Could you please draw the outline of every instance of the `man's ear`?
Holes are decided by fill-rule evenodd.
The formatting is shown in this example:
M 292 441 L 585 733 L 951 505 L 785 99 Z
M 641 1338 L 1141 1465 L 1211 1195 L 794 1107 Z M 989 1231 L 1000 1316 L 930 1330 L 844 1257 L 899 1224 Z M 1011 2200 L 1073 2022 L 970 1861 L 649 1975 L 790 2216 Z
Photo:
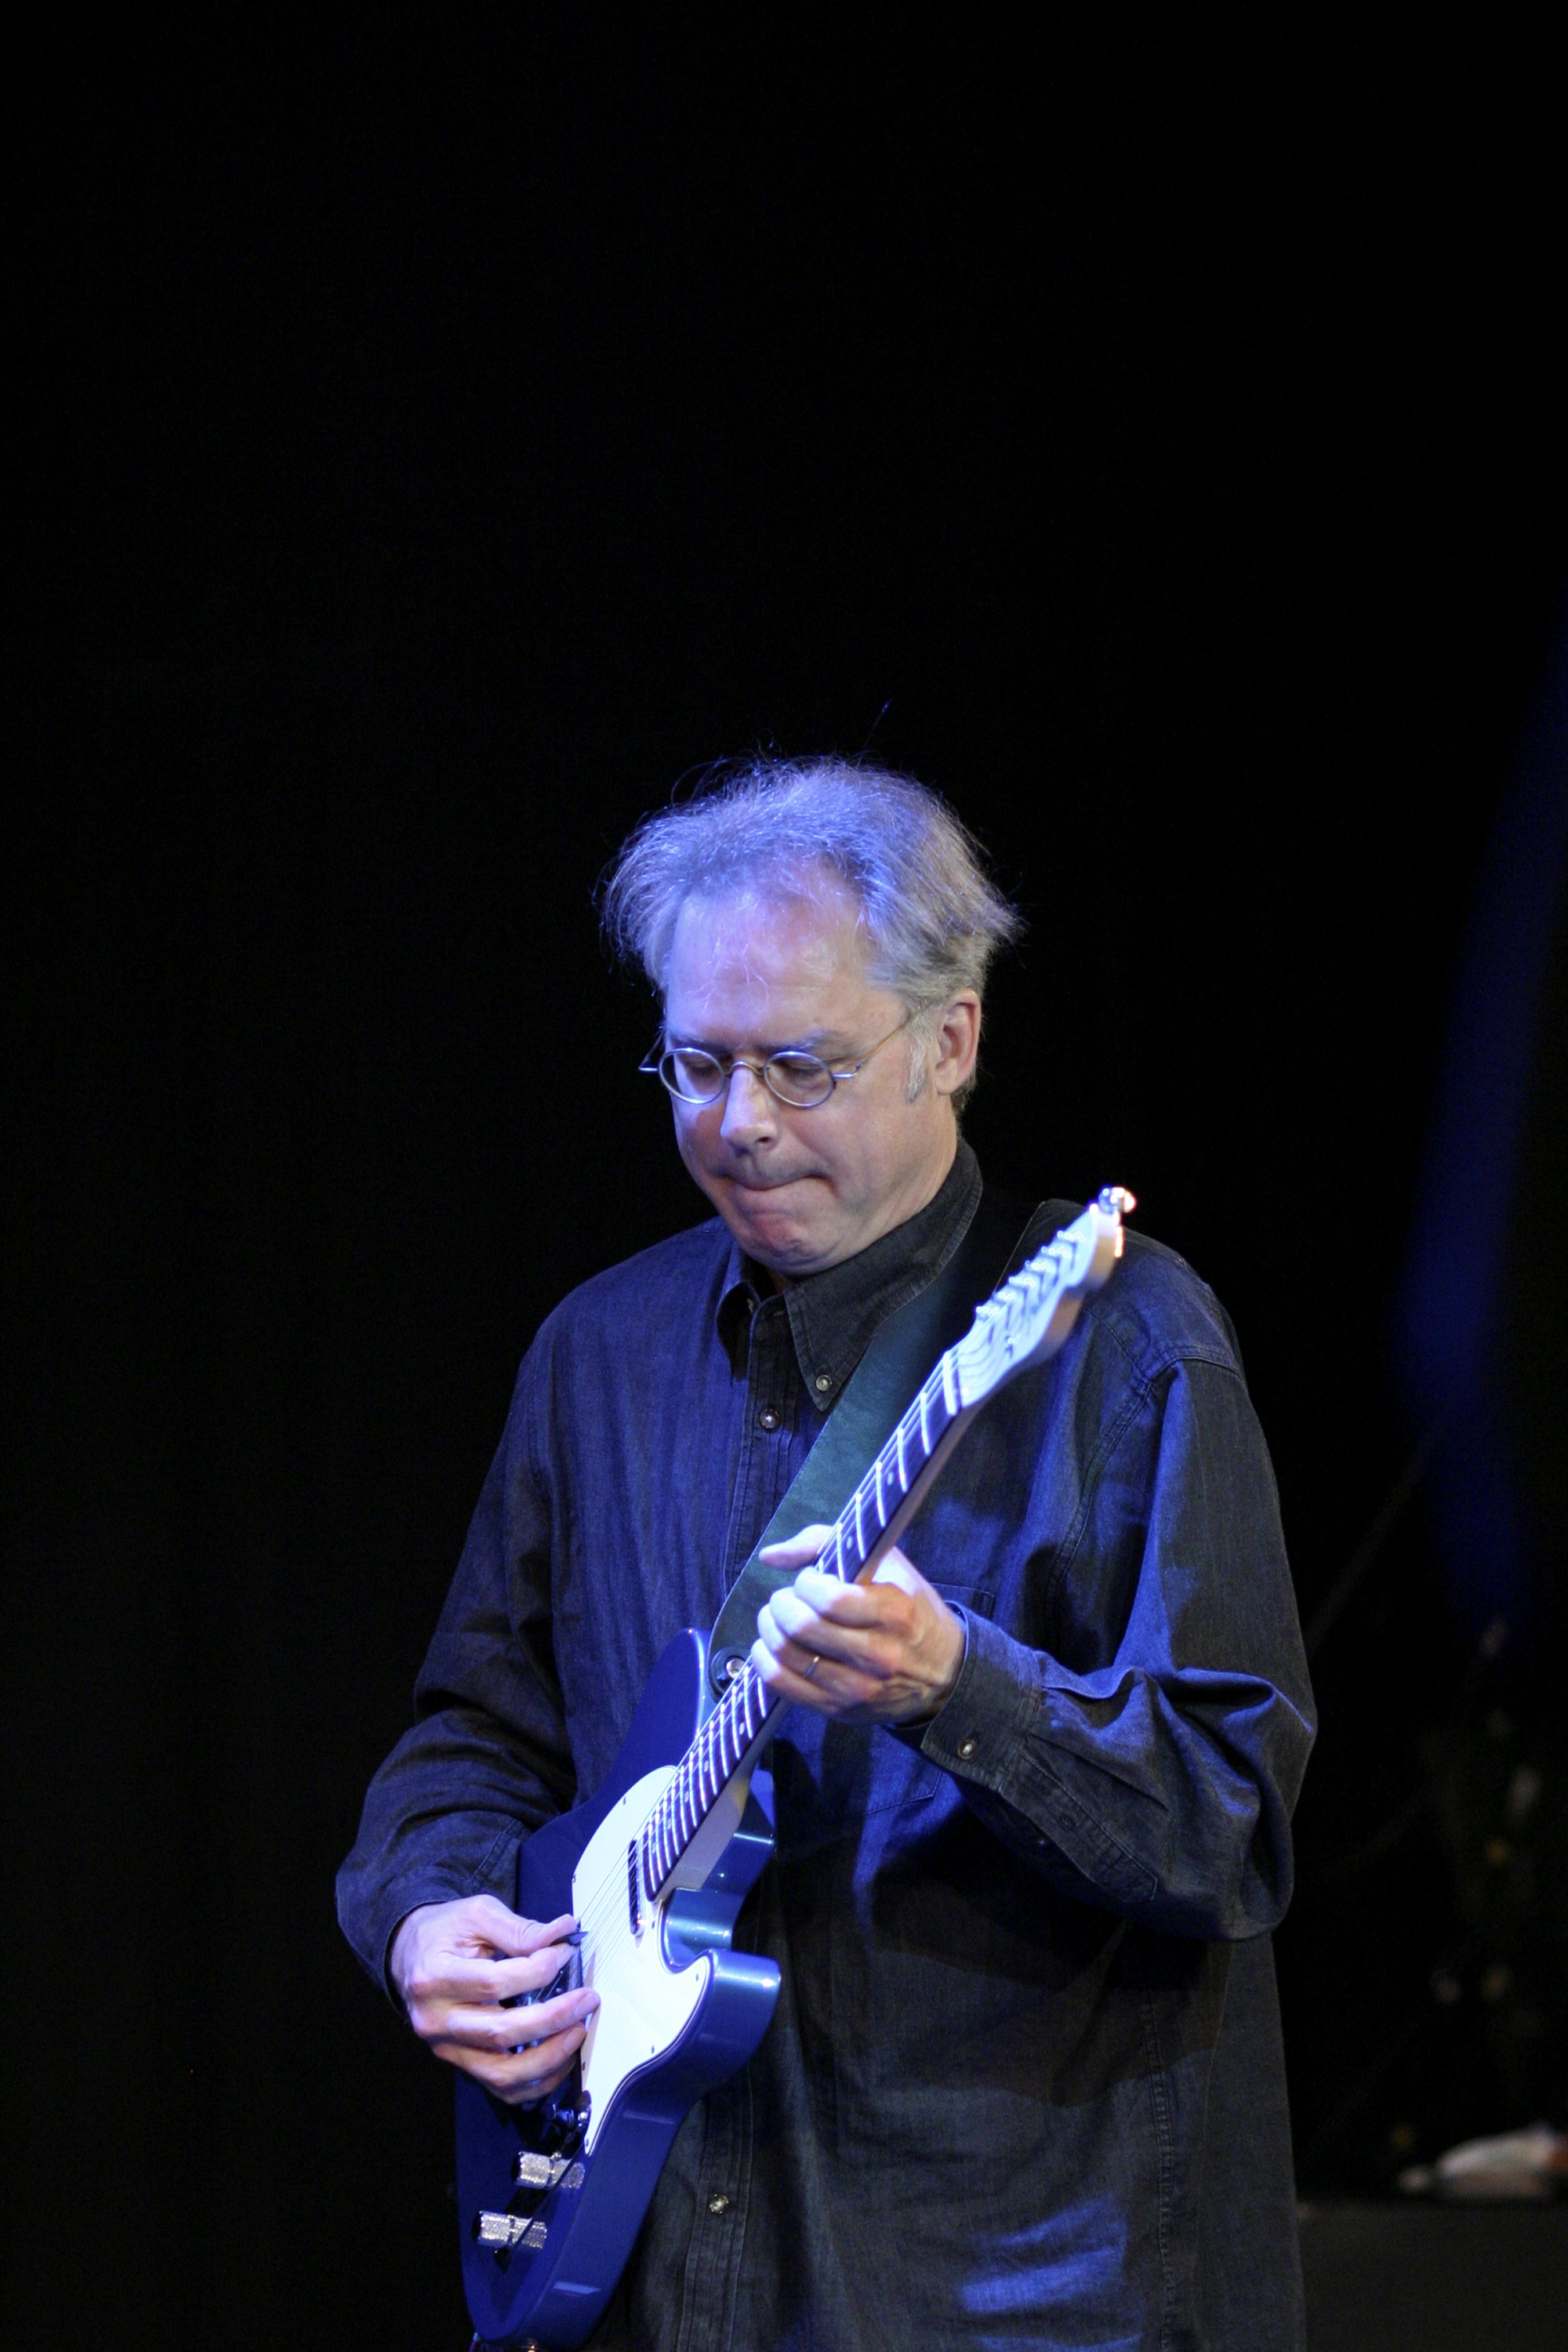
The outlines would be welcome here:
M 937 1092 L 952 1096 L 972 1077 L 976 1064 L 982 1021 L 982 1006 L 976 992 L 966 990 L 952 1000 L 944 1009 L 935 1033 L 931 1076 Z

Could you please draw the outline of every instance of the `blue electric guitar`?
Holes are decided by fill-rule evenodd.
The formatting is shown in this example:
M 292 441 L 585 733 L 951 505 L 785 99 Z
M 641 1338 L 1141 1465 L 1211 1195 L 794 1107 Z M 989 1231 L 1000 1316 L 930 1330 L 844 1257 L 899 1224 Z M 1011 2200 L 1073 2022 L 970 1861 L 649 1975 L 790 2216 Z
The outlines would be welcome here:
M 466 2291 L 479 2344 L 574 2352 L 596 2324 L 629 2255 L 672 2140 L 692 2105 L 746 2063 L 770 2023 L 780 1983 L 776 1963 L 731 1948 L 741 1904 L 772 1853 L 771 1784 L 758 1759 L 784 1711 L 748 1663 L 715 1703 L 708 1687 L 706 1635 L 688 1630 L 662 1654 L 609 1778 L 592 1800 L 539 1829 L 521 1846 L 516 1907 L 528 1917 L 575 1915 L 582 1939 L 572 1969 L 536 1999 L 587 1981 L 601 1996 L 572 2080 L 551 2101 L 510 2108 L 462 2074 L 458 2076 L 458 2191 Z M 818 1565 L 842 1578 L 865 1580 L 907 1526 L 971 1417 L 1011 1377 L 1061 1348 L 1086 1297 L 1104 1284 L 1121 1253 L 1129 1193 L 1110 1188 L 979 1307 L 968 1334 L 943 1354 L 836 1522 Z

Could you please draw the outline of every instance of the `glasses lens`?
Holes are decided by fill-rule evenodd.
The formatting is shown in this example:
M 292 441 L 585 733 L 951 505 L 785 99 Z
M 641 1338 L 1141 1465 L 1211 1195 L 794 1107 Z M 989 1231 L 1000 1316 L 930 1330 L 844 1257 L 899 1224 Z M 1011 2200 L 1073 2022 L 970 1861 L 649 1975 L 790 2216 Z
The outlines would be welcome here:
M 826 1065 L 815 1055 L 795 1051 L 773 1055 L 764 1066 L 764 1075 L 771 1090 L 782 1100 L 799 1107 L 815 1107 L 826 1101 L 833 1090 L 834 1080 Z
M 721 1065 L 710 1054 L 692 1048 L 679 1047 L 666 1052 L 659 1064 L 659 1074 L 667 1088 L 679 1097 L 693 1103 L 708 1103 L 717 1098 L 724 1087 L 724 1074 Z

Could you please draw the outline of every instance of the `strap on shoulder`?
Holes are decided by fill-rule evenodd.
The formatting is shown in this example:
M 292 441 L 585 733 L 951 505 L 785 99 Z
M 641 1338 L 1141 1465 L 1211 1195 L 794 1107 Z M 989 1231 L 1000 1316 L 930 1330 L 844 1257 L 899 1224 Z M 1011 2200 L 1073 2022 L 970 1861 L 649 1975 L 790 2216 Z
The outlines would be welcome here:
M 986 1185 L 958 1247 L 931 1283 L 879 1328 L 810 1453 L 733 1584 L 711 1633 L 709 1658 L 710 1686 L 717 1694 L 726 1686 L 734 1659 L 744 1661 L 755 1638 L 757 1615 L 767 1598 L 794 1578 L 795 1570 L 763 1566 L 759 1553 L 812 1524 L 834 1522 L 940 1356 L 967 1330 L 974 1310 L 1023 1255 L 1025 1243 L 1037 1249 L 1076 1212 L 1069 1203 L 1051 1201 L 1037 1210 Z

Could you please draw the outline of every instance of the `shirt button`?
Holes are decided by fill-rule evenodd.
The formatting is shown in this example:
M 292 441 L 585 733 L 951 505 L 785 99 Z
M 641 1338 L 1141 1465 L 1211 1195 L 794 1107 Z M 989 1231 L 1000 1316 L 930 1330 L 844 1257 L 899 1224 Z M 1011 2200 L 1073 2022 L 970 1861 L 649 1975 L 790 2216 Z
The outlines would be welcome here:
M 818 1394 L 824 1394 L 830 1391 L 834 1383 L 832 1376 L 825 1372 L 816 1376 L 814 1386 Z
M 709 2213 L 716 2217 L 721 2217 L 729 2210 L 731 2200 L 726 2193 L 719 2192 L 710 2197 L 706 2203 Z
M 758 1424 L 764 1432 L 772 1432 L 777 1429 L 780 1424 L 780 1415 L 771 1409 L 764 1409 L 757 1414 Z
M 956 1752 L 961 1759 L 967 1759 L 973 1757 L 976 1750 L 978 1743 L 975 1737 L 970 1735 L 959 1744 Z

